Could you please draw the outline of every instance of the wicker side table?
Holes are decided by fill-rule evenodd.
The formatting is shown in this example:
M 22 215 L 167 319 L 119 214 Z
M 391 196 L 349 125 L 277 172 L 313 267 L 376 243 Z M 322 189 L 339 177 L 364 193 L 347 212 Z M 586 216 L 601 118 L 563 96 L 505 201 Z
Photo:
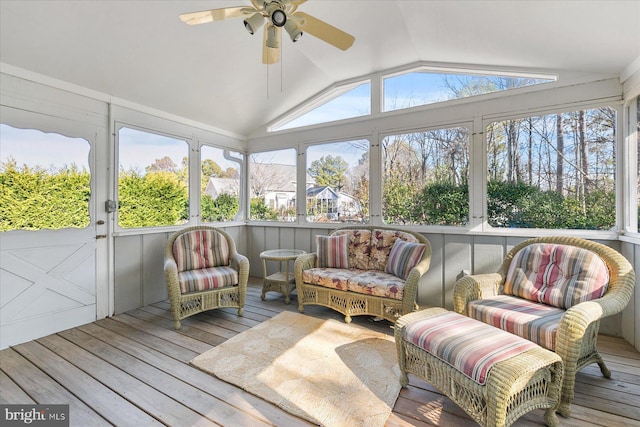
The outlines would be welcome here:
M 295 278 L 294 274 L 290 269 L 290 262 L 295 260 L 298 256 L 306 253 L 305 251 L 292 249 L 276 249 L 274 250 L 268 250 L 261 252 L 260 257 L 263 263 L 263 283 L 261 299 L 265 300 L 266 292 L 271 291 L 282 293 L 285 297 L 285 303 L 289 305 L 291 292 L 295 287 Z M 274 261 L 279 263 L 279 267 L 278 271 L 268 276 L 267 261 Z
M 548 426 L 557 427 L 559 423 L 556 412 L 559 405 L 563 373 L 562 359 L 554 353 L 538 346 L 533 349 L 515 355 L 503 361 L 494 364 L 490 369 L 485 384 L 479 384 L 454 367 L 452 363 L 445 362 L 424 349 L 405 339 L 405 328 L 412 323 L 446 312 L 443 308 L 436 307 L 404 315 L 395 323 L 395 337 L 401 374 L 400 382 L 404 388 L 408 383 L 407 373 L 410 373 L 428 382 L 449 397 L 480 425 L 489 427 L 496 426 L 503 427 L 511 425 L 520 417 L 530 411 L 541 408 L 545 409 L 544 421 Z M 482 324 L 487 328 L 494 327 Z

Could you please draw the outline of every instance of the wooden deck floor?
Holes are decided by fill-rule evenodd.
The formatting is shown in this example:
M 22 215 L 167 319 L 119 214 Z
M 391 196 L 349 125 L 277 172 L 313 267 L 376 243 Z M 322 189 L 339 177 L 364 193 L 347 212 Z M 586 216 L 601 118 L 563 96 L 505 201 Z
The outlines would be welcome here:
M 238 317 L 232 309 L 213 310 L 185 320 L 179 333 L 174 330 L 166 301 L 0 351 L 0 403 L 70 404 L 71 424 L 86 427 L 103 425 L 136 426 L 168 425 L 175 426 L 210 425 L 239 426 L 300 426 L 309 424 L 260 399 L 194 368 L 187 363 L 195 356 L 284 310 L 297 310 L 297 304 L 285 305 L 283 297 L 275 293 L 269 293 L 265 302 L 260 299 L 260 280 L 251 278 L 244 317 Z M 561 426 L 640 426 L 640 354 L 622 339 L 600 336 L 600 350 L 614 376 L 609 380 L 602 378 L 596 365 L 589 366 L 578 375 L 572 418 L 560 418 Z M 429 385 L 412 377 L 410 385 L 401 392 L 386 426 L 472 426 L 476 424 L 459 408 Z M 542 409 L 523 416 L 515 426 L 543 426 Z M 387 321 L 373 322 L 367 317 L 356 317 L 353 322 L 393 334 Z M 343 319 L 337 312 L 321 307 L 307 307 L 304 313 L 317 317 Z

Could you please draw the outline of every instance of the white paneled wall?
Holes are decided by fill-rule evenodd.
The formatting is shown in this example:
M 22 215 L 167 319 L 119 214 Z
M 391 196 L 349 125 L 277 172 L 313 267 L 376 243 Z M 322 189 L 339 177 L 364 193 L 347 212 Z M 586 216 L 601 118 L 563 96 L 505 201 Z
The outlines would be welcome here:
M 422 306 L 442 306 L 452 310 L 453 285 L 461 273 L 467 271 L 473 274 L 495 272 L 499 267 L 506 253 L 515 245 L 528 237 L 494 236 L 463 234 L 423 233 L 431 243 L 433 252 L 430 269 L 419 284 L 418 303 Z M 116 314 L 167 298 L 163 270 L 163 257 L 164 245 L 169 233 L 159 233 L 116 237 L 116 273 L 115 306 Z M 235 239 L 239 251 L 250 259 L 250 276 L 262 277 L 262 265 L 259 255 L 264 250 L 280 248 L 292 248 L 315 252 L 315 235 L 326 235 L 330 230 L 326 228 L 286 227 L 279 224 L 238 226 L 225 228 Z M 608 335 L 622 336 L 636 347 L 640 347 L 640 296 L 637 291 L 624 313 L 602 320 L 601 332 Z M 640 246 L 624 242 L 599 240 L 599 242 L 618 250 L 631 259 L 636 271 L 640 271 Z

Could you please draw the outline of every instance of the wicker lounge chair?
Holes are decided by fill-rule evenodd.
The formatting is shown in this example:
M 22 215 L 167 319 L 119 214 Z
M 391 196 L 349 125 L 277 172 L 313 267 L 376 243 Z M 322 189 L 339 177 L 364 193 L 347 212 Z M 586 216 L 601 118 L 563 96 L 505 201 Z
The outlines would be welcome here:
M 509 330 L 512 321 L 516 316 L 514 311 L 505 313 L 509 316 L 509 322 L 504 322 L 505 314 L 502 314 L 502 327 L 498 314 L 479 314 L 476 307 L 483 304 L 487 307 L 493 304 L 501 304 L 499 310 L 504 310 L 507 304 L 528 304 L 532 311 L 541 310 L 555 311 L 555 320 L 544 320 L 544 316 L 533 321 L 538 322 L 537 326 L 531 327 L 531 323 L 522 325 L 521 332 L 527 338 L 546 348 L 556 352 L 564 362 L 564 377 L 561 404 L 558 410 L 560 415 L 570 416 L 570 405 L 574 397 L 575 376 L 580 369 L 594 362 L 598 364 L 603 375 L 609 379 L 611 375 L 597 349 L 597 338 L 601 319 L 608 316 L 621 312 L 630 300 L 635 283 L 635 274 L 629 262 L 618 252 L 604 245 L 579 238 L 565 237 L 542 237 L 527 240 L 520 243 L 509 252 L 497 273 L 472 275 L 461 278 L 456 284 L 454 290 L 454 310 L 458 312 Z M 527 260 L 513 259 L 523 249 L 533 250 L 531 245 L 549 246 L 560 245 L 570 246 L 569 251 L 586 250 L 596 254 L 608 277 L 608 285 L 602 289 L 604 293 L 582 302 L 576 301 L 564 308 L 559 308 L 516 296 L 508 290 L 516 288 L 512 285 L 514 271 L 519 270 L 521 275 L 528 275 L 522 271 L 529 268 L 532 275 L 539 274 L 536 266 L 531 264 L 532 256 Z M 564 295 L 567 299 L 575 298 L 579 293 L 575 291 L 575 295 Z M 527 312 L 529 307 L 518 313 Z M 513 260 L 514 268 L 510 269 Z
M 179 231 L 170 236 L 165 247 L 165 256 L 164 269 L 175 330 L 180 328 L 180 320 L 200 312 L 221 307 L 237 307 L 239 316 L 243 314 L 249 271 L 249 260 L 237 252 L 235 243 L 230 235 L 220 229 L 206 226 L 194 226 Z

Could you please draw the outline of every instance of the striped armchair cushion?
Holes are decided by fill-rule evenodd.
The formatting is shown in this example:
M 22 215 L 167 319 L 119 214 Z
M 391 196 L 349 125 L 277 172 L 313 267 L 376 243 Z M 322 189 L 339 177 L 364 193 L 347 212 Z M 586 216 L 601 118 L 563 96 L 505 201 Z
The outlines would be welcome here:
M 574 246 L 553 244 L 532 244 L 519 251 L 512 260 L 505 280 L 504 293 L 566 309 L 578 303 L 595 299 L 602 297 L 607 289 L 609 281 L 609 274 L 607 266 L 597 254 L 588 250 Z
M 545 348 L 555 352 L 556 336 L 560 320 L 565 310 L 555 307 L 530 301 L 522 298 L 504 295 L 468 302 L 468 316 L 509 332 L 536 343 Z
M 531 342 L 499 329 L 454 312 L 447 312 L 413 322 L 406 326 L 404 332 L 404 339 L 423 349 L 435 357 L 452 366 L 478 384 L 484 385 L 490 369 L 497 363 L 537 347 L 537 345 Z
M 220 233 L 214 230 L 195 230 L 183 234 L 177 237 L 173 246 L 173 252 L 179 272 L 221 266 L 229 265 L 230 252 L 228 243 L 225 237 Z
M 238 272 L 230 267 L 221 266 L 217 267 L 183 271 L 178 273 L 178 278 L 180 286 L 181 292 L 185 293 L 201 291 L 229 286 L 237 285 L 239 280 Z

